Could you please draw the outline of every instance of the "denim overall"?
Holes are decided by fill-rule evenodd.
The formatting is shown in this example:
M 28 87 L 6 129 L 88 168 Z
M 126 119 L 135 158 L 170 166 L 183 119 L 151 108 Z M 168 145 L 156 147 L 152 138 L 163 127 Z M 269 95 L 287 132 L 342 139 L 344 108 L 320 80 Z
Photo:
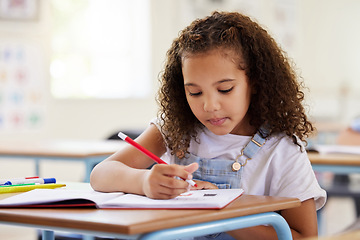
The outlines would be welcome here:
M 198 180 L 210 182 L 215 185 L 220 189 L 241 188 L 241 178 L 243 170 L 243 166 L 247 165 L 247 161 L 251 159 L 264 144 L 269 133 L 268 128 L 261 127 L 251 140 L 245 147 L 241 152 L 240 156 L 235 161 L 226 159 L 216 158 L 202 158 L 190 153 L 185 158 L 181 159 L 175 157 L 175 163 L 181 165 L 188 165 L 192 163 L 197 162 L 199 167 L 193 174 L 193 179 Z M 201 240 L 207 240 L 211 239 L 222 240 L 234 240 L 231 236 L 224 232 L 218 233 L 194 238 L 192 239 Z M 233 166 L 234 162 L 239 162 L 242 167 L 237 171 L 233 171 Z

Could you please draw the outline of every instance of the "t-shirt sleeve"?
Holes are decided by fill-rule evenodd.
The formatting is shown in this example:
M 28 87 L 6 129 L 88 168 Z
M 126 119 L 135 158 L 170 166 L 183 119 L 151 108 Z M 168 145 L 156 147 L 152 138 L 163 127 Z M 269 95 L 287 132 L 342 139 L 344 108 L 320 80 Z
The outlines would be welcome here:
M 303 201 L 314 198 L 317 210 L 323 207 L 326 201 L 326 191 L 322 189 L 319 185 L 306 152 L 305 151 L 301 152 L 295 144 L 290 144 L 288 148 L 284 148 L 281 152 L 278 152 L 274 158 L 280 158 L 283 160 L 273 159 L 273 167 L 272 171 L 275 173 L 271 181 L 269 194 L 275 196 L 289 196 L 298 198 Z

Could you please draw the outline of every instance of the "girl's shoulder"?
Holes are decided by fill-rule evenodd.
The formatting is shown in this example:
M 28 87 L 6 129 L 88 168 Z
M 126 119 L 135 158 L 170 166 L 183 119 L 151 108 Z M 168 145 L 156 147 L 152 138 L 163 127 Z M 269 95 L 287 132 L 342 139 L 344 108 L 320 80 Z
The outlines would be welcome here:
M 304 143 L 296 136 L 291 137 L 287 135 L 284 133 L 276 133 L 271 135 L 267 138 L 267 140 L 263 147 L 265 149 L 264 150 L 276 153 L 281 155 L 286 154 L 298 154 L 300 155 L 306 153 Z

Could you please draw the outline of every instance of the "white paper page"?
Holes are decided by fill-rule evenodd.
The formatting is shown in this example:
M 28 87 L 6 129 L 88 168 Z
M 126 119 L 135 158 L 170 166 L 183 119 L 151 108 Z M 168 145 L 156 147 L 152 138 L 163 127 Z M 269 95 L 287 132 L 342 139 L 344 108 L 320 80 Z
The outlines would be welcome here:
M 179 196 L 173 199 L 165 200 L 161 200 L 151 199 L 144 196 L 137 195 L 131 194 L 126 194 L 118 198 L 115 198 L 98 205 L 101 208 L 198 208 L 196 209 L 205 208 L 221 208 L 225 206 L 231 202 L 243 193 L 243 189 L 216 189 L 212 190 L 198 190 L 190 191 Z
M 77 199 L 85 199 L 93 201 L 97 204 L 108 200 L 114 198 L 124 195 L 125 194 L 121 192 L 111 193 L 105 193 L 97 192 L 93 190 L 80 190 L 58 189 L 35 189 L 30 191 L 7 198 L 0 201 L 0 206 L 11 206 L 22 205 L 43 204 L 60 201 L 66 200 Z

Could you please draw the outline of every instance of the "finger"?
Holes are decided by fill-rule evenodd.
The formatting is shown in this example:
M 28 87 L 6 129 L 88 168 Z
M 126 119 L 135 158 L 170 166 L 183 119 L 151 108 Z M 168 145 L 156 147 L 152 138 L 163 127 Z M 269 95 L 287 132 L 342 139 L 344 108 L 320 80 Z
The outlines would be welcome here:
M 184 167 L 186 168 L 184 168 L 187 172 L 191 173 L 195 172 L 198 168 L 199 167 L 198 163 L 194 162 L 195 163 L 192 163 Z
M 162 182 L 165 186 L 173 188 L 183 188 L 188 186 L 187 182 L 176 179 L 178 181 L 172 181 L 173 177 L 177 177 L 183 180 L 192 179 L 192 174 L 191 174 L 183 169 L 186 167 L 180 165 L 172 164 L 173 165 L 168 165 L 158 166 L 155 170 L 162 175 L 170 177 L 171 179 L 167 179 L 167 181 L 166 182 Z
M 174 198 L 179 195 L 183 193 L 188 191 L 187 189 L 183 188 L 184 189 L 176 188 L 169 188 L 165 186 L 163 186 L 157 183 L 149 185 L 144 190 L 145 195 L 150 198 L 159 199 L 169 199 Z
M 178 177 L 164 175 L 161 179 L 160 185 L 161 185 L 167 188 L 172 189 L 180 189 L 184 190 L 188 188 L 189 184 L 189 183 Z
M 169 188 L 162 186 L 158 186 L 155 194 L 153 194 L 152 198 L 161 199 L 171 199 L 176 197 L 185 192 L 187 192 L 187 189 L 179 189 Z
M 180 189 L 175 192 L 171 194 L 171 190 L 165 191 L 163 192 L 170 195 L 174 195 L 179 194 L 179 190 L 184 193 L 187 189 L 189 184 L 183 180 L 175 177 L 173 175 L 177 172 L 172 170 L 174 167 L 168 168 L 170 167 L 163 167 L 159 166 L 158 168 L 157 166 L 153 168 L 155 169 L 149 170 L 151 171 L 148 178 L 147 179 L 147 185 L 153 186 L 150 188 L 154 188 L 157 186 L 161 186 L 170 189 Z M 177 168 L 179 167 L 175 167 L 175 169 Z M 181 170 L 185 172 L 187 171 Z M 156 191 L 159 192 L 159 190 Z

